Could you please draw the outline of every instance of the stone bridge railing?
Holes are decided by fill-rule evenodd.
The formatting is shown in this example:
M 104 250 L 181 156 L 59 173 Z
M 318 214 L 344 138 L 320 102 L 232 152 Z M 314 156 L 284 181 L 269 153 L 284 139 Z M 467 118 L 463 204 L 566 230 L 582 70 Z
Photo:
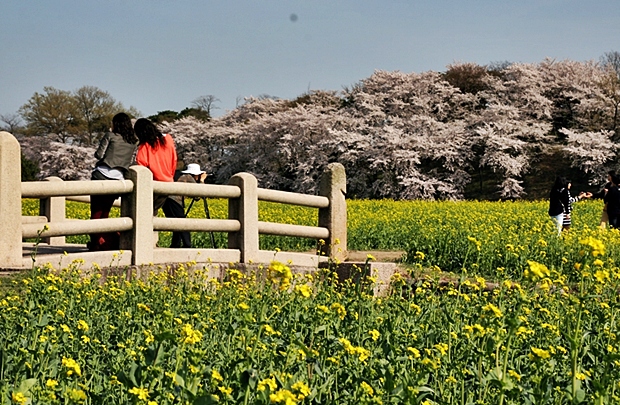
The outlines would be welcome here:
M 298 266 L 315 266 L 329 258 L 343 262 L 347 255 L 346 177 L 343 165 L 329 164 L 319 183 L 319 195 L 307 195 L 259 188 L 255 177 L 248 173 L 240 173 L 233 176 L 227 185 L 172 183 L 153 181 L 151 171 L 141 166 L 132 166 L 125 181 L 65 181 L 55 178 L 34 182 L 21 182 L 20 146 L 16 138 L 6 132 L 0 132 L 0 259 L 0 269 L 21 269 L 48 262 L 62 267 L 77 258 L 84 260 L 85 264 L 146 265 L 194 261 L 198 263 L 266 263 L 275 258 L 282 262 L 291 261 Z M 228 219 L 161 218 L 152 216 L 153 194 L 228 199 Z M 96 194 L 121 194 L 120 218 L 84 220 L 66 218 L 65 205 L 67 199 Z M 156 231 L 183 231 L 224 232 L 228 234 L 228 245 L 226 249 L 176 249 L 154 247 Z M 258 201 L 266 201 L 312 207 L 318 209 L 317 226 L 294 225 L 259 221 Z M 259 234 L 265 234 L 324 239 L 321 255 L 292 252 L 280 252 L 259 250 Z M 116 231 L 121 233 L 121 251 L 88 252 L 83 245 L 70 245 L 65 243 L 65 236 Z M 22 216 L 22 198 L 35 198 L 41 200 L 39 216 Z M 31 238 L 40 238 L 40 244 L 22 242 Z M 36 248 L 37 254 L 29 255 Z

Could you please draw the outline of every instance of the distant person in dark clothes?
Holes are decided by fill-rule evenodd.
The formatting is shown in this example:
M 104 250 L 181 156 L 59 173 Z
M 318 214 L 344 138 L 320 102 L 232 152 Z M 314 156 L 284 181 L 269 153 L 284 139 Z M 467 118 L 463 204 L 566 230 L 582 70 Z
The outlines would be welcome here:
M 558 176 L 555 181 L 550 192 L 550 204 L 548 212 L 556 225 L 558 234 L 559 235 L 563 229 L 568 230 L 571 224 L 571 220 L 570 216 L 572 209 L 572 203 L 578 201 L 583 198 L 589 198 L 593 195 L 590 193 L 580 193 L 578 197 L 572 197 L 570 191 L 571 183 L 566 177 Z
M 577 197 L 572 197 L 570 193 L 571 185 L 570 179 L 567 185 L 566 190 L 563 194 L 562 202 L 564 206 L 564 214 L 562 226 L 562 229 L 568 231 L 571 226 L 571 222 L 572 204 L 585 198 L 591 198 L 593 193 L 587 192 L 581 192 Z
M 196 164 L 188 164 L 187 169 L 180 172 L 178 176 L 175 173 L 175 182 L 195 183 L 204 183 L 204 181 L 207 176 L 205 171 L 201 170 L 200 165 Z M 163 206 L 163 210 L 167 218 L 168 217 L 183 218 L 185 215 L 184 196 L 169 196 L 166 200 Z M 191 248 L 192 246 L 190 232 L 183 231 L 181 232 L 173 232 L 172 235 L 171 248 Z
M 567 179 L 564 177 L 558 176 L 555 181 L 551 189 L 550 194 L 549 202 L 550 202 L 548 213 L 554 222 L 556 226 L 558 235 L 561 233 L 564 215 L 564 206 L 562 202 L 563 197 L 562 194 L 566 187 L 568 183 Z
M 620 183 L 620 177 L 615 174 L 611 176 L 612 184 L 608 190 L 604 198 L 605 205 L 605 209 L 607 213 L 610 227 L 612 228 L 619 229 L 620 227 L 620 191 L 619 187 Z
M 124 113 L 118 113 L 113 117 L 111 132 L 106 133 L 100 141 L 95 156 L 98 160 L 91 176 L 91 180 L 124 180 L 128 168 L 132 164 L 137 147 L 138 139 L 134 131 L 130 117 Z M 114 200 L 120 196 L 116 195 L 91 195 L 91 219 L 108 218 Z M 90 241 L 87 245 L 90 251 L 119 249 L 119 233 L 105 233 L 103 234 L 90 234 Z
M 595 198 L 599 198 L 604 199 L 609 189 L 612 185 L 611 177 L 617 174 L 613 170 L 608 172 L 607 177 L 607 182 L 599 192 L 594 195 Z M 605 228 L 609 221 L 607 212 L 604 206 L 602 213 L 600 223 L 600 228 Z

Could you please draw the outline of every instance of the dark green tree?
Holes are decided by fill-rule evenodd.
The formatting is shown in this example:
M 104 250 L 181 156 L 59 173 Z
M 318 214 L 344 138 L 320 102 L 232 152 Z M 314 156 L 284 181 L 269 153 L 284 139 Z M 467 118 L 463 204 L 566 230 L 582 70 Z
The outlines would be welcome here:
M 163 111 L 159 111 L 157 114 L 149 116 L 148 119 L 157 124 L 160 124 L 164 122 L 164 121 L 168 122 L 172 122 L 178 119 L 179 119 L 179 113 L 175 111 L 171 110 L 165 110 Z
M 21 107 L 19 111 L 26 124 L 27 132 L 32 135 L 40 135 L 55 134 L 57 140 L 64 143 L 75 133 L 79 121 L 78 117 L 79 113 L 75 101 L 70 92 L 47 86 L 42 94 L 37 92 Z

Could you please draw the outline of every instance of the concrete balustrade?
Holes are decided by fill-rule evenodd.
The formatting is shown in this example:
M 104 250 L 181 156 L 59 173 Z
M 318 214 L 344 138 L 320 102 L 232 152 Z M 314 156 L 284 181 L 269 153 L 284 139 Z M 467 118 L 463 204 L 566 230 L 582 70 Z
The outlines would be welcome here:
M 275 259 L 285 262 L 289 260 L 299 266 L 315 266 L 329 258 L 339 261 L 346 259 L 346 178 L 344 168 L 341 164 L 330 164 L 320 181 L 318 196 L 258 188 L 256 177 L 248 173 L 238 173 L 231 178 L 228 185 L 217 185 L 153 182 L 152 173 L 145 167 L 132 166 L 125 181 L 63 181 L 57 177 L 35 182 L 21 182 L 20 146 L 16 139 L 8 132 L 0 132 L 0 222 L 4 228 L 0 235 L 0 268 L 18 269 L 30 267 L 34 263 L 27 253 L 33 250 L 33 243 L 23 243 L 22 239 L 35 238 L 40 239 L 37 246 L 57 249 L 58 262 L 42 254 L 34 262 L 39 265 L 49 261 L 55 264 L 64 265 L 77 258 L 85 260 L 86 265 L 94 263 L 104 264 L 114 262 L 120 265 L 141 265 L 188 261 L 222 263 L 237 262 L 246 264 L 266 262 Z M 161 218 L 153 216 L 153 196 L 158 194 L 208 198 L 228 198 L 228 219 Z M 154 237 L 157 231 L 181 231 L 224 232 L 228 234 L 228 247 L 219 249 L 173 249 L 156 247 Z M 120 194 L 121 217 L 92 220 L 66 219 L 66 200 L 89 201 L 89 195 Z M 259 200 L 304 206 L 318 209 L 318 227 L 259 221 Z M 321 239 L 325 242 L 321 247 L 322 255 L 287 252 L 264 251 L 259 248 L 259 234 L 266 234 Z M 99 252 L 88 252 L 83 245 L 66 245 L 65 236 L 105 232 L 121 232 L 121 251 Z M 39 216 L 21 217 L 21 198 L 37 198 L 41 200 Z
M 241 192 L 239 188 L 234 186 L 218 185 L 185 183 L 165 182 L 153 181 L 153 191 L 155 194 L 172 195 L 183 195 L 191 197 L 220 198 L 239 198 Z
M 20 147 L 18 141 L 10 134 L 6 132 L 0 132 L 0 223 L 3 229 L 0 233 L 0 264 L 7 267 L 22 267 L 22 260 L 21 187 L 21 164 Z
M 65 182 L 58 178 L 51 177 L 50 179 L 60 180 L 62 182 L 27 182 L 21 183 L 21 193 L 24 198 L 46 198 L 60 196 L 71 196 L 111 194 L 124 194 L 133 191 L 133 183 L 127 180 L 115 181 L 111 182 L 102 180 L 86 181 L 71 181 Z

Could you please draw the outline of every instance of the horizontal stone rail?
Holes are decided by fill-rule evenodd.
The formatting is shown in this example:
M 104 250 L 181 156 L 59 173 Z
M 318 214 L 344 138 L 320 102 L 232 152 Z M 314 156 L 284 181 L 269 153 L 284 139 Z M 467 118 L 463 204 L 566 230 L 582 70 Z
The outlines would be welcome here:
M 22 224 L 44 224 L 48 222 L 48 218 L 45 216 L 22 216 Z
M 23 198 L 45 198 L 63 196 L 81 196 L 87 194 L 91 195 L 112 194 L 125 194 L 133 191 L 133 183 L 127 180 L 115 181 L 93 180 L 95 181 L 61 181 L 55 182 L 45 181 L 25 182 L 21 183 L 21 193 Z
M 156 231 L 191 231 L 214 232 L 237 232 L 241 229 L 241 225 L 239 221 L 235 220 L 209 219 L 205 219 L 169 218 L 163 218 L 157 217 L 153 219 L 153 229 Z
M 90 196 L 67 196 L 65 200 L 77 202 L 86 203 L 90 204 Z M 114 201 L 113 206 L 116 207 L 120 208 L 121 206 L 121 202 L 120 198 L 118 198 Z
M 258 221 L 258 229 L 260 234 L 266 234 L 284 236 L 303 237 L 307 238 L 320 239 L 324 240 L 329 238 L 329 231 L 327 228 L 307 226 L 300 225 L 286 224 Z
M 71 220 L 52 222 L 46 222 L 43 226 L 39 223 L 35 224 L 22 224 L 22 239 L 35 238 L 39 236 L 43 238 L 57 236 L 79 235 L 93 233 L 118 232 L 128 231 L 133 228 L 133 222 L 131 218 L 112 218 L 88 220 Z
M 0 222 L 3 227 L 0 237 L 0 268 L 15 269 L 30 267 L 34 263 L 27 251 L 38 254 L 35 264 L 45 263 L 44 250 L 63 252 L 50 262 L 64 265 L 77 258 L 89 263 L 128 265 L 148 265 L 162 263 L 191 261 L 202 262 L 238 262 L 242 264 L 268 262 L 276 257 L 281 261 L 291 260 L 295 264 L 316 266 L 329 258 L 338 261 L 346 260 L 346 176 L 341 164 L 329 164 L 319 183 L 319 195 L 309 195 L 258 188 L 256 178 L 247 172 L 233 175 L 228 185 L 173 183 L 153 181 L 152 174 L 146 167 L 131 166 L 124 181 L 63 181 L 58 178 L 49 178 L 44 181 L 21 182 L 20 147 L 16 139 L 8 132 L 0 132 Z M 228 219 L 165 218 L 153 217 L 152 212 L 154 194 L 228 199 Z M 175 249 L 155 247 L 155 236 L 158 231 L 224 232 L 228 234 L 227 247 L 219 249 Z M 66 219 L 66 200 L 90 202 L 90 195 L 119 194 L 122 198 L 114 204 L 120 207 L 121 217 L 92 220 Z M 317 226 L 286 224 L 258 221 L 259 201 L 297 205 L 318 209 Z M 259 250 L 259 237 L 262 234 L 323 239 L 320 255 L 311 255 L 303 253 Z M 88 252 L 83 245 L 70 245 L 65 243 L 65 236 L 120 231 L 120 250 L 107 252 Z M 40 198 L 40 211 L 38 216 L 22 217 L 21 212 L 21 198 Z M 35 243 L 21 241 L 37 238 Z
M 153 181 L 153 194 L 174 195 L 182 195 L 190 197 L 221 198 L 239 198 L 241 192 L 239 188 L 234 186 L 222 185 L 199 184 L 187 183 L 165 182 Z
M 307 195 L 289 192 L 259 188 L 257 190 L 257 196 L 258 200 L 280 203 L 310 207 L 315 208 L 325 208 L 329 207 L 329 200 L 327 197 L 319 196 Z

